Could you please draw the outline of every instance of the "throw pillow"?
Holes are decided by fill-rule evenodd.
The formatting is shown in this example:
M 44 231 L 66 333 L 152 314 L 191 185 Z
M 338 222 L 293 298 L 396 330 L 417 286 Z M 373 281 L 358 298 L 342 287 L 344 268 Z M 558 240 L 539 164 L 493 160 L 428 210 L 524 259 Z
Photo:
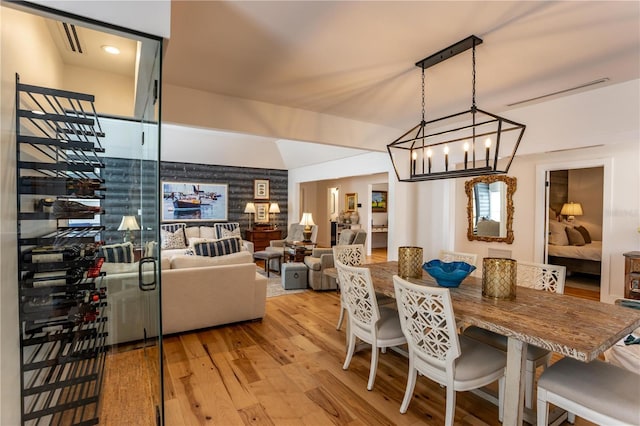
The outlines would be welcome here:
M 218 223 L 214 224 L 216 238 L 220 239 L 225 237 L 223 233 L 224 230 L 230 231 L 234 231 L 236 229 L 239 231 L 239 223 L 235 222 L 228 222 L 224 223 Z M 240 234 L 238 233 L 238 235 L 240 238 Z
M 565 229 L 569 242 L 570 245 L 579 246 L 583 246 L 585 245 L 585 241 L 581 233 L 575 229 L 574 228 L 566 227 Z
M 134 258 L 133 249 L 133 245 L 130 241 L 126 243 L 109 245 L 105 245 L 101 246 L 98 252 L 98 257 L 105 257 L 105 263 L 132 263 Z
M 584 226 L 578 226 L 574 228 L 574 229 L 581 233 L 583 237 L 586 244 L 588 244 L 592 242 L 592 240 L 589 233 Z
M 227 238 L 213 241 L 201 242 L 194 244 L 194 251 L 197 256 L 220 256 L 235 253 L 241 251 L 242 244 L 240 238 Z
M 241 238 L 241 235 L 240 228 L 236 228 L 232 230 L 222 228 L 221 233 L 222 233 L 221 238 L 227 238 L 234 237 Z
M 565 246 L 569 245 L 568 237 L 565 231 L 565 226 L 561 223 L 554 221 L 549 221 L 549 244 Z
M 184 229 L 182 227 L 174 232 L 167 231 L 162 229 L 161 232 L 161 249 L 181 249 L 186 248 Z

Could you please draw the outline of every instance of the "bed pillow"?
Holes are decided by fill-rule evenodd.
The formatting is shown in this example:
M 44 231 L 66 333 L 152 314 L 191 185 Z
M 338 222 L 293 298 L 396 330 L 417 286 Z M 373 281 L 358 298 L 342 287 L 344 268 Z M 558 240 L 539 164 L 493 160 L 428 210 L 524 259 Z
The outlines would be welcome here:
M 569 241 L 569 244 L 573 246 L 583 246 L 585 245 L 585 241 L 581 233 L 574 228 L 568 227 L 566 227 L 565 230 L 566 233 Z
M 569 245 L 569 241 L 565 229 L 566 227 L 561 223 L 554 221 L 549 221 L 549 244 L 564 246 Z
M 184 229 L 180 228 L 173 232 L 161 229 L 161 249 L 181 249 L 186 248 Z
M 194 251 L 196 255 L 201 256 L 211 256 L 209 257 L 227 255 L 241 251 L 242 246 L 240 238 L 226 238 L 213 241 L 201 242 L 194 244 Z
M 574 229 L 581 233 L 583 238 L 584 238 L 585 243 L 588 244 L 592 242 L 592 240 L 589 233 L 584 226 L 576 226 Z

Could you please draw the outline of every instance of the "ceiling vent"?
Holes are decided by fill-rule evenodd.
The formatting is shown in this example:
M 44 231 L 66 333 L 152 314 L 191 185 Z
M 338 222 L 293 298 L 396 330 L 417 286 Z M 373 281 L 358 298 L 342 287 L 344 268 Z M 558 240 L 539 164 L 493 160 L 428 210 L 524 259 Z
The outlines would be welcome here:
M 81 45 L 75 25 L 64 22 L 61 23 L 62 28 L 61 28 L 64 35 L 63 39 L 65 40 L 65 46 L 73 52 L 81 54 L 84 53 Z
M 604 83 L 610 80 L 607 76 L 599 79 L 584 83 L 577 86 L 561 90 L 531 98 L 519 101 L 512 103 L 506 105 L 510 107 L 526 103 L 540 100 L 546 98 L 562 94 L 586 88 L 595 85 Z

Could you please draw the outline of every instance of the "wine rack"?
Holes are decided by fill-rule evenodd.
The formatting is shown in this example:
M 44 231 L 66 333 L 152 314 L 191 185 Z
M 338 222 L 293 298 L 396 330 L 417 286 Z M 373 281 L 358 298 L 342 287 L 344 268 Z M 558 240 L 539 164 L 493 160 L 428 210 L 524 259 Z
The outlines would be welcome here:
M 89 200 L 103 200 L 105 190 L 101 172 L 105 165 L 99 155 L 105 152 L 100 139 L 104 137 L 93 104 L 95 98 L 91 95 L 24 84 L 16 74 L 17 198 L 18 263 L 22 423 L 26 425 L 89 425 L 98 423 L 99 398 L 106 355 L 106 289 L 102 286 L 101 259 L 97 257 L 97 243 L 101 238 L 102 226 L 69 226 L 69 219 L 90 219 L 105 212 L 98 207 L 85 205 Z

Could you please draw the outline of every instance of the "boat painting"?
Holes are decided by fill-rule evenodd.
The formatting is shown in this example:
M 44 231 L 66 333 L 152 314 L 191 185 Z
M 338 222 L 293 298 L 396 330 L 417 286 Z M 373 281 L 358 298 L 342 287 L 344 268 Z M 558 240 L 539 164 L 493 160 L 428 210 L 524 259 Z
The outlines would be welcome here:
M 188 182 L 162 182 L 162 188 L 163 194 L 162 221 L 226 221 L 227 217 L 228 201 L 227 202 L 228 184 L 207 184 Z

